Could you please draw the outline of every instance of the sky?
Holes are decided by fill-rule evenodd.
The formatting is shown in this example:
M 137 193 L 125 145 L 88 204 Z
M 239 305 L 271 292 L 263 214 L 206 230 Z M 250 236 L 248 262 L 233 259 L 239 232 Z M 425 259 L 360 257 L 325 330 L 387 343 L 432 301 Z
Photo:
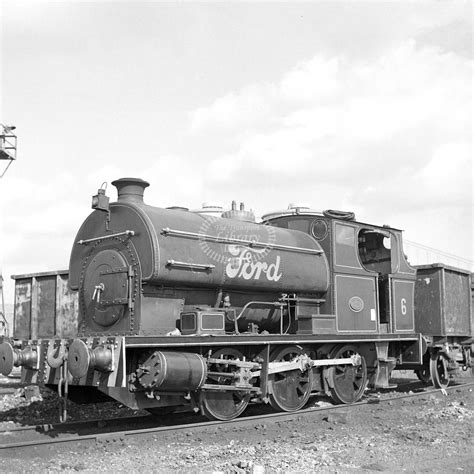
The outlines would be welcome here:
M 67 268 L 74 237 L 90 210 L 90 198 L 104 182 L 113 201 L 117 194 L 110 181 L 125 176 L 141 177 L 152 184 L 145 193 L 145 202 L 161 207 L 176 205 L 197 208 L 204 202 L 228 206 L 232 200 L 243 201 L 259 215 L 288 207 L 288 203 L 306 204 L 315 209 L 353 210 L 360 221 L 404 229 L 406 239 L 473 261 L 473 169 L 472 165 L 473 97 L 472 4 L 468 1 L 449 1 L 215 2 L 36 1 L 4 0 L 0 2 L 0 122 L 17 125 L 18 157 L 0 183 L 0 267 L 5 280 L 5 301 L 13 301 L 12 275 Z

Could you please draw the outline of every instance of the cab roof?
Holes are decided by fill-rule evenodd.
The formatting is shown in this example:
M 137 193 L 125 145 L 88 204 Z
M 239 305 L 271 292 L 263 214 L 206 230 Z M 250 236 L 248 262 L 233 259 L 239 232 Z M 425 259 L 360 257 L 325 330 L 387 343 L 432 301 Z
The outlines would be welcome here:
M 329 210 L 322 211 L 309 208 L 305 206 L 294 206 L 290 205 L 287 209 L 268 213 L 262 216 L 262 222 L 270 221 L 278 218 L 295 216 L 302 217 L 323 217 L 334 220 L 349 222 L 353 222 L 365 226 L 377 229 L 385 230 L 389 229 L 399 231 L 403 230 L 387 225 L 378 225 L 362 222 L 355 219 L 355 214 L 352 212 Z

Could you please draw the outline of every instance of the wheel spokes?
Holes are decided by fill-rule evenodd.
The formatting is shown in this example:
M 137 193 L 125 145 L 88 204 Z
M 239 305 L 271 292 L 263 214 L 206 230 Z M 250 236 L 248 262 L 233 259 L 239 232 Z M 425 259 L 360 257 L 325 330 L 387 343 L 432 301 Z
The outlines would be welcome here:
M 358 401 L 363 395 L 367 381 L 367 372 L 365 359 L 361 356 L 361 364 L 357 367 L 350 365 L 342 365 L 334 366 L 329 369 L 332 379 L 333 387 L 330 387 L 332 398 L 338 403 L 352 403 Z M 331 358 L 348 358 L 358 353 L 355 346 L 346 346 L 336 350 L 331 354 Z
M 444 357 L 442 353 L 437 353 L 432 355 L 430 362 L 430 374 L 433 381 L 433 385 L 437 388 L 446 388 L 449 384 L 449 377 L 447 371 L 447 362 Z
M 269 381 L 271 385 L 269 396 L 270 403 L 275 410 L 282 411 L 295 411 L 301 408 L 305 405 L 311 393 L 312 381 L 312 371 L 308 370 L 303 373 L 298 369 L 291 371 L 276 373 L 269 376 Z M 272 354 L 271 360 L 274 362 L 290 362 L 305 353 L 301 348 L 295 346 L 281 349 Z
M 228 390 L 217 391 L 211 390 L 209 391 L 201 391 L 199 395 L 199 404 L 202 413 L 209 419 L 226 421 L 238 417 L 246 408 L 250 400 L 250 393 Z M 217 350 L 213 355 L 213 358 L 227 360 L 243 360 L 243 356 L 238 350 L 231 348 Z M 231 385 L 232 381 L 232 377 L 221 376 L 214 374 L 208 375 L 208 382 L 221 385 Z M 210 372 L 232 373 L 235 369 L 234 364 L 213 364 L 210 368 Z

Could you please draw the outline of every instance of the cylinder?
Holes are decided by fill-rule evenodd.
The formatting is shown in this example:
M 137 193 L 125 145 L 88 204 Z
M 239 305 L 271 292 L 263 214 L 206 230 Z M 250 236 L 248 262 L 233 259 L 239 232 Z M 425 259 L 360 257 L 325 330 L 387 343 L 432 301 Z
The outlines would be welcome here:
M 170 352 L 155 351 L 140 367 L 136 372 L 138 382 L 143 388 L 162 391 L 191 391 L 195 390 L 204 384 L 207 374 L 207 368 L 204 358 L 198 354 L 192 353 Z

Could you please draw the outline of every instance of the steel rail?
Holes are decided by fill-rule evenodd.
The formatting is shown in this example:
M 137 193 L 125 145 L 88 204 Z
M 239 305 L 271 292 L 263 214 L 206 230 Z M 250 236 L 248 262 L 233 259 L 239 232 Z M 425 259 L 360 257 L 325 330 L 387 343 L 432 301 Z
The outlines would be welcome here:
M 73 436 L 44 440 L 29 441 L 16 443 L 0 444 L 0 449 L 8 449 L 57 444 L 63 443 L 104 440 L 108 438 L 124 438 L 130 436 L 136 436 L 162 432 L 187 430 L 195 428 L 201 428 L 245 423 L 270 419 L 292 418 L 304 414 L 332 411 L 336 411 L 356 406 L 362 406 L 374 403 L 374 399 L 369 396 L 366 400 L 351 404 L 334 405 L 327 407 L 321 407 L 309 408 L 292 412 L 280 412 L 236 418 L 228 421 L 209 421 L 169 426 L 165 426 L 133 430 L 119 431 L 86 435 Z M 427 395 L 433 393 L 454 390 L 474 386 L 474 382 L 456 384 L 441 390 L 432 387 L 422 391 L 384 399 L 376 399 L 376 403 L 384 403 Z
M 137 416 L 110 418 L 101 418 L 86 420 L 80 420 L 61 423 L 40 423 L 36 425 L 14 426 L 15 427 L 0 430 L 0 435 L 4 435 L 8 433 L 26 432 L 29 431 L 33 432 L 35 431 L 45 433 L 65 431 L 69 429 L 86 427 L 103 425 L 103 427 L 108 426 L 117 422 L 127 423 L 138 422 L 141 420 L 149 420 L 151 415 L 137 415 Z

